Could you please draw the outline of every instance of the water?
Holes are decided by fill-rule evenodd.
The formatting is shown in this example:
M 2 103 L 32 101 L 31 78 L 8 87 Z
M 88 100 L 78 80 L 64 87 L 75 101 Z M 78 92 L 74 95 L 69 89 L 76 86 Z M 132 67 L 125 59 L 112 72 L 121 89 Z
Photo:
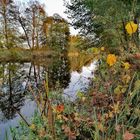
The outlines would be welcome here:
M 77 60 L 71 62 L 69 61 L 71 60 L 66 57 L 58 57 L 58 58 L 51 60 L 47 60 L 44 62 L 35 63 L 35 62 L 22 63 L 12 62 L 4 63 L 0 63 L 0 140 L 3 140 L 6 131 L 9 131 L 10 126 L 14 127 L 18 125 L 20 118 L 19 114 L 16 112 L 19 112 L 29 121 L 34 112 L 36 108 L 36 104 L 35 103 L 31 97 L 31 93 L 29 87 L 30 85 L 35 93 L 38 89 L 43 91 L 43 83 L 46 79 L 46 73 L 48 74 L 49 84 L 49 90 L 55 90 L 59 88 L 63 89 L 64 93 L 64 97 L 65 96 L 71 100 L 74 100 L 76 97 L 76 93 L 79 91 L 85 91 L 88 87 L 90 83 L 91 79 L 94 75 L 95 64 L 96 63 L 92 62 L 87 66 L 83 66 L 81 69 L 73 70 L 73 63 L 78 62 Z

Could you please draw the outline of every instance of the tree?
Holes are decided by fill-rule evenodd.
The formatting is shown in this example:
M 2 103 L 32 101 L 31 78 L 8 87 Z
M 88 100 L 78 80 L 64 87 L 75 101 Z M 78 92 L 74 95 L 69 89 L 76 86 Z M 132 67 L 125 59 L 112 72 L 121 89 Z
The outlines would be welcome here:
M 43 19 L 45 18 L 46 14 L 43 6 L 37 1 L 29 1 L 29 2 L 26 8 L 24 9 L 22 9 L 22 13 L 19 7 L 17 7 L 16 12 L 13 13 L 15 18 L 19 23 L 21 27 L 22 28 L 25 35 L 26 40 L 29 48 L 32 49 L 39 48 L 42 43 L 42 41 L 45 35 L 43 31 Z
M 17 46 L 18 43 L 20 43 L 20 38 L 19 40 L 18 35 L 20 34 L 19 30 L 18 32 L 17 23 L 13 18 L 11 14 L 15 9 L 14 2 L 11 0 L 1 0 L 0 3 L 0 20 L 1 24 L 0 29 L 0 36 L 2 37 L 0 37 L 2 41 L 1 42 L 1 47 L 8 48 L 9 50 L 9 48 Z
M 92 45 L 92 40 L 89 39 L 91 38 L 80 36 L 81 35 L 77 35 L 73 36 L 70 36 L 70 44 L 69 42 L 70 46 L 70 49 L 69 50 L 73 52 L 78 51 L 79 49 L 79 51 L 83 50 L 87 50 L 89 47 L 90 45 L 92 47 L 91 43 Z
M 98 38 L 100 42 L 112 46 L 116 46 L 122 44 L 126 41 L 128 41 L 129 38 L 126 33 L 125 28 L 125 24 L 130 20 L 134 20 L 138 22 L 138 14 L 140 1 L 134 1 L 126 0 L 128 1 L 120 0 L 102 0 L 104 1 L 96 0 L 86 0 L 88 1 L 82 0 L 71 0 L 71 3 L 67 3 L 66 8 L 67 6 L 67 10 L 66 12 L 72 20 L 72 25 L 76 26 L 75 27 L 75 28 L 79 28 L 81 29 L 81 33 L 84 33 L 95 35 L 93 38 Z M 82 32 L 84 29 L 85 33 L 83 32 Z
M 68 45 L 69 41 L 69 34 L 70 36 L 69 27 L 67 21 L 61 17 L 57 14 L 54 14 L 53 17 L 47 17 L 45 21 L 44 22 L 44 31 L 46 34 L 47 40 L 47 44 L 51 49 L 56 50 L 60 53 L 63 52 L 67 52 L 67 51 L 69 44 Z

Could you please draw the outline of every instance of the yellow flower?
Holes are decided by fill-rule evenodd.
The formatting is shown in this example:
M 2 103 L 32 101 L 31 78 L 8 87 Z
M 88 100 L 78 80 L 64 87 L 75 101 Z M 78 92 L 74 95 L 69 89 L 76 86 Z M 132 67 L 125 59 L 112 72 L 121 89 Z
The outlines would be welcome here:
M 115 64 L 116 63 L 116 59 L 117 59 L 115 55 L 113 54 L 109 54 L 107 57 L 107 65 L 108 63 L 110 67 L 111 66 Z
M 127 62 L 125 62 L 123 63 L 124 69 L 128 70 L 130 68 L 130 64 Z
M 138 27 L 139 26 L 132 21 L 131 21 L 127 23 L 125 27 L 126 30 L 129 35 L 131 35 L 137 31 Z

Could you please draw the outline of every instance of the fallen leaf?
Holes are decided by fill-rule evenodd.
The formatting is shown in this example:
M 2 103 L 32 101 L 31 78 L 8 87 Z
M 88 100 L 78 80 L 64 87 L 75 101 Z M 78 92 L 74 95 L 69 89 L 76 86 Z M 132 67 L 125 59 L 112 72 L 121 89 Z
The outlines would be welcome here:
M 123 140 L 133 140 L 135 136 L 135 135 L 131 133 L 128 131 L 126 131 L 123 136 Z

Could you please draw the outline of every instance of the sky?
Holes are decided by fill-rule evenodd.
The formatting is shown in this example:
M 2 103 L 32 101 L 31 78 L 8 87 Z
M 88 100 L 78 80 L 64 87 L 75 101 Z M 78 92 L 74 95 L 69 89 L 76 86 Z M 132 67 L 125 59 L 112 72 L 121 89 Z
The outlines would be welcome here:
M 57 13 L 62 17 L 68 20 L 69 22 L 69 19 L 68 19 L 66 14 L 64 12 L 66 8 L 65 8 L 63 0 L 39 0 L 45 4 L 47 14 L 50 16 L 51 16 L 55 13 Z M 76 34 L 79 32 L 76 30 L 73 29 L 75 28 L 70 27 L 70 30 L 71 34 Z
M 67 17 L 67 16 L 64 12 L 66 8 L 65 8 L 63 0 L 37 0 L 43 4 L 45 4 L 45 9 L 48 16 L 51 16 L 55 13 L 57 13 L 62 17 L 68 20 L 69 21 L 70 21 Z M 78 32 L 78 31 L 71 27 L 70 26 L 70 31 L 72 35 L 76 35 Z M 16 0 L 19 1 L 24 1 L 24 2 L 29 0 Z

